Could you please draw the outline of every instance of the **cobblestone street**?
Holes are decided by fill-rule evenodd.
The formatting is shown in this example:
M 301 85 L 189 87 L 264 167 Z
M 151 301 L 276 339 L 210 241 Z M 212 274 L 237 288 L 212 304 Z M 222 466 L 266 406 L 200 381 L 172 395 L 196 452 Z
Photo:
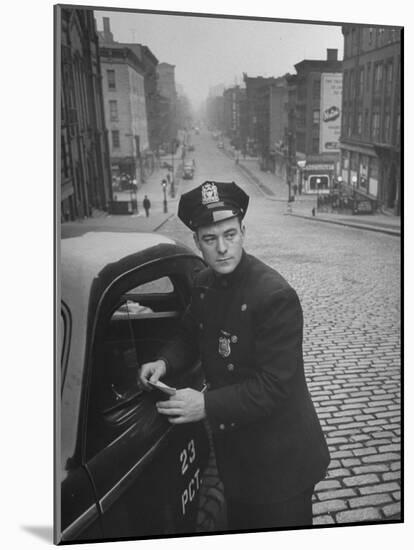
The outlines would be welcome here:
M 399 518 L 400 506 L 400 239 L 392 236 L 296 218 L 285 214 L 285 205 L 276 201 L 269 201 L 250 183 L 239 175 L 237 180 L 251 196 L 251 206 L 246 218 L 247 236 L 246 249 L 282 273 L 297 291 L 303 306 L 305 323 L 304 348 L 306 371 L 309 387 L 328 441 L 332 458 L 327 477 L 317 485 L 314 499 L 314 524 L 351 523 L 365 521 L 377 521 Z M 192 236 L 176 217 L 172 217 L 158 231 L 176 238 L 194 249 Z

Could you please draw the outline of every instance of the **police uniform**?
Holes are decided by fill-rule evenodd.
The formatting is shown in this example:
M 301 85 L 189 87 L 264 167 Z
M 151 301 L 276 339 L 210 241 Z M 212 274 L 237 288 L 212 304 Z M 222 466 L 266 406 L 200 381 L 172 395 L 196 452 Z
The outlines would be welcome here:
M 209 267 L 198 274 L 194 283 L 191 302 L 184 316 L 182 326 L 175 342 L 162 352 L 169 373 L 180 370 L 200 356 L 208 385 L 205 401 L 206 415 L 212 430 L 217 463 L 228 503 L 232 529 L 242 529 L 311 524 L 311 498 L 314 485 L 324 477 L 329 463 L 329 452 L 305 380 L 302 347 L 303 319 L 301 306 L 296 292 L 279 273 L 245 251 L 235 270 L 227 275 L 219 275 Z M 179 211 L 180 218 L 194 231 L 200 222 L 204 225 L 227 213 L 244 217 L 248 202 L 248 196 L 233 183 L 207 182 L 208 188 L 199 187 L 182 196 Z

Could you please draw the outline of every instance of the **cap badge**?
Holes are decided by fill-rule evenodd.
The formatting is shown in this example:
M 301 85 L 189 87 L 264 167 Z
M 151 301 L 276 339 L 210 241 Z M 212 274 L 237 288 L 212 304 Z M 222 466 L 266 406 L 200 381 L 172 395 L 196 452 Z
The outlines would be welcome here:
M 209 183 L 205 183 L 202 187 L 202 204 L 205 205 L 212 203 L 219 202 L 218 190 L 215 184 L 211 182 L 207 182 Z

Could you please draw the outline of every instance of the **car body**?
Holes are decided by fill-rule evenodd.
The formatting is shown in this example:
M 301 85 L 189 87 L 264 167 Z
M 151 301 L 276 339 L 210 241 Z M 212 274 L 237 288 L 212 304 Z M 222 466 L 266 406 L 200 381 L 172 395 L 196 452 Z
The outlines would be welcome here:
M 194 159 L 190 159 L 183 162 L 183 179 L 193 179 L 195 171 L 195 163 Z
M 59 293 L 61 299 L 60 322 L 57 326 L 57 357 L 61 365 L 56 374 L 55 501 L 55 543 L 62 543 L 151 537 L 195 532 L 199 530 L 201 483 L 204 470 L 212 459 L 205 422 L 173 426 L 156 411 L 154 395 L 139 388 L 137 384 L 138 365 L 151 360 L 171 338 L 189 301 L 193 276 L 204 267 L 203 259 L 173 240 L 158 234 L 102 231 L 61 239 L 61 272 Z M 164 380 L 174 387 L 192 387 L 202 391 L 204 382 L 199 361 L 185 369 L 185 375 Z
M 220 149 L 223 149 L 224 148 L 224 144 L 223 141 L 219 140 L 221 141 L 218 141 L 217 147 Z

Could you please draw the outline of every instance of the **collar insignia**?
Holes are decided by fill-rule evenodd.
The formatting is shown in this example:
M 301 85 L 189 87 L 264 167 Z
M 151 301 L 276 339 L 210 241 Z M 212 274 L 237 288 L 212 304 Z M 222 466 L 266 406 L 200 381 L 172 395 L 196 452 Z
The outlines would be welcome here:
M 218 191 L 216 185 L 212 182 L 208 182 L 203 185 L 201 189 L 202 191 L 202 204 L 205 205 L 212 203 L 214 203 L 219 202 L 219 198 Z

